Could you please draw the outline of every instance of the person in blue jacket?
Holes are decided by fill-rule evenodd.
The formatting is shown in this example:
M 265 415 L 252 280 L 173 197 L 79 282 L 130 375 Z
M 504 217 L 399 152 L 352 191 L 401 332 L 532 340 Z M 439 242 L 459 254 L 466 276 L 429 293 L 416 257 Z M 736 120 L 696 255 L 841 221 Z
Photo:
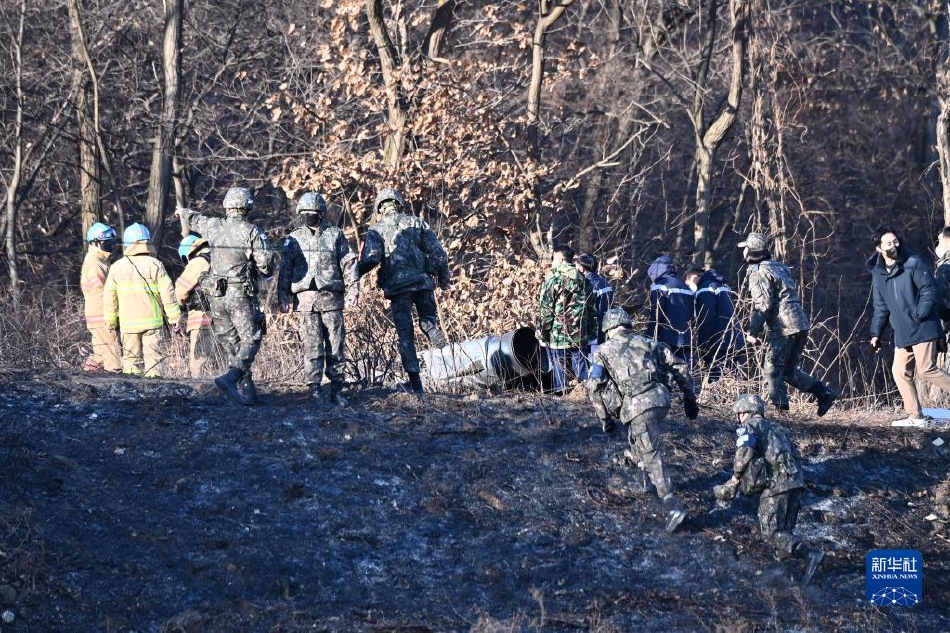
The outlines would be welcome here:
M 589 376 L 590 363 L 599 346 L 605 342 L 606 338 L 602 327 L 604 315 L 613 307 L 614 291 L 607 280 L 599 274 L 599 261 L 596 256 L 591 253 L 584 253 L 576 258 L 575 264 L 577 268 L 587 279 L 591 284 L 594 294 L 594 301 L 597 317 L 596 336 L 592 336 L 583 349 L 586 364 L 579 379 L 584 382 Z
M 678 274 L 672 258 L 667 255 L 656 258 L 648 269 L 648 276 L 652 283 L 650 287 L 650 318 L 647 334 L 672 348 L 675 354 L 684 359 L 689 367 L 692 363 L 692 347 L 690 327 L 694 316 L 694 293 Z
M 874 234 L 875 253 L 867 263 L 872 276 L 873 315 L 870 328 L 870 346 L 876 351 L 880 349 L 885 324 L 889 323 L 894 332 L 893 377 L 903 401 L 906 418 L 892 422 L 892 426 L 923 428 L 929 425 L 923 414 L 914 378 L 934 385 L 945 391 L 950 391 L 950 374 L 937 367 L 937 357 L 943 334 L 939 313 L 939 293 L 936 282 L 927 265 L 904 246 L 898 232 L 890 227 L 883 227 Z
M 686 284 L 694 291 L 696 343 L 703 365 L 709 370 L 709 382 L 715 382 L 720 378 L 724 367 L 733 370 L 743 361 L 738 357 L 742 354 L 744 341 L 736 322 L 734 304 L 734 293 L 725 282 L 724 278 L 714 269 L 692 268 L 685 277 Z

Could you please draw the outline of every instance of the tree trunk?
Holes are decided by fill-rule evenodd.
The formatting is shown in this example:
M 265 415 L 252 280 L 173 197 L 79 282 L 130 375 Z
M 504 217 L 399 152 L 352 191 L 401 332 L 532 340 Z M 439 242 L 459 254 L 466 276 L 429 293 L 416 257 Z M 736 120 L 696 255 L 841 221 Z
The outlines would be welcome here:
M 407 108 L 402 97 L 395 71 L 401 62 L 397 51 L 386 27 L 382 12 L 381 0 L 366 0 L 365 9 L 371 32 L 379 54 L 388 108 L 389 129 L 384 144 L 384 163 L 391 172 L 395 172 L 399 167 L 405 148 L 406 129 L 408 118 Z
M 15 73 L 16 117 L 14 137 L 13 158 L 13 169 L 6 193 L 6 231 L 5 242 L 11 293 L 15 298 L 19 296 L 20 289 L 16 251 L 17 205 L 17 197 L 23 170 L 23 106 L 22 73 L 22 47 L 24 31 L 26 7 L 26 0 L 21 0 L 19 22 L 16 40 L 13 44 L 13 55 L 16 66 Z
M 526 175 L 529 191 L 528 210 L 533 219 L 533 229 L 530 235 L 530 242 L 538 257 L 546 256 L 553 245 L 551 244 L 553 227 L 550 222 L 546 228 L 541 214 L 540 184 L 538 171 L 540 160 L 539 119 L 541 90 L 544 76 L 545 54 L 544 46 L 547 34 L 552 25 L 559 19 L 574 0 L 561 0 L 552 8 L 549 0 L 540 0 L 540 14 L 534 33 L 532 44 L 532 70 L 527 97 L 526 142 Z
M 96 134 L 88 100 L 89 81 L 86 76 L 85 47 L 82 36 L 82 28 L 78 0 L 69 0 L 68 5 L 73 62 L 72 92 L 76 95 L 74 105 L 78 127 L 80 210 L 83 237 L 87 234 L 88 229 L 101 219 L 100 190 L 101 177 Z
M 440 46 L 445 33 L 451 25 L 454 15 L 454 11 L 456 0 L 438 0 L 438 5 L 436 11 L 425 39 L 425 47 L 426 53 L 429 59 L 435 62 L 444 63 L 448 63 L 449 60 L 440 55 Z
M 711 267 L 713 263 L 713 253 L 711 239 L 710 214 L 713 190 L 712 181 L 713 163 L 716 152 L 722 140 L 734 122 L 738 112 L 742 94 L 747 43 L 746 26 L 748 11 L 748 0 L 730 0 L 730 10 L 732 21 L 732 63 L 729 93 L 723 108 L 706 130 L 705 123 L 697 127 L 697 144 L 695 156 L 697 171 L 696 210 L 694 230 L 694 252 L 697 259 L 701 259 L 705 267 Z M 705 121 L 701 106 L 695 114 L 697 121 Z
M 164 29 L 163 52 L 164 95 L 161 121 L 154 142 L 149 184 L 149 192 L 146 205 L 145 222 L 152 234 L 152 241 L 157 251 L 161 247 L 166 204 L 170 188 L 178 110 L 178 97 L 180 85 L 180 57 L 181 29 L 184 0 L 164 0 Z

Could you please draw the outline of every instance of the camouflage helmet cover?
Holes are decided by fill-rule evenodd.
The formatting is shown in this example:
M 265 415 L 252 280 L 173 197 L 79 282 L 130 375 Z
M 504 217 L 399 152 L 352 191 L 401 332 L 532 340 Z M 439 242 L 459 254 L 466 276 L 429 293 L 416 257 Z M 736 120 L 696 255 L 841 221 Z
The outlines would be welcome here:
M 739 243 L 737 247 L 746 249 L 750 252 L 758 252 L 767 250 L 768 246 L 768 241 L 767 236 L 761 233 L 753 232 L 748 234 L 745 241 Z
M 733 407 L 733 412 L 737 414 L 745 412 L 752 413 L 760 415 L 764 415 L 765 409 L 765 404 L 761 397 L 755 394 L 742 394 L 737 399 Z
M 605 333 L 617 327 L 632 327 L 632 320 L 628 313 L 621 308 L 614 308 L 605 313 L 602 323 L 602 329 Z
M 314 192 L 305 192 L 300 198 L 296 206 L 296 210 L 298 214 L 312 214 L 317 213 L 322 214 L 326 214 L 327 210 L 327 205 L 325 199 L 320 193 Z
M 391 188 L 384 188 L 377 194 L 374 206 L 374 212 L 378 212 L 381 205 L 385 202 L 390 200 L 395 201 L 400 208 L 405 208 L 406 202 L 399 192 Z
M 249 189 L 245 187 L 232 187 L 227 191 L 223 201 L 223 206 L 226 210 L 233 209 L 241 209 L 248 210 L 252 208 L 254 203 L 252 195 Z

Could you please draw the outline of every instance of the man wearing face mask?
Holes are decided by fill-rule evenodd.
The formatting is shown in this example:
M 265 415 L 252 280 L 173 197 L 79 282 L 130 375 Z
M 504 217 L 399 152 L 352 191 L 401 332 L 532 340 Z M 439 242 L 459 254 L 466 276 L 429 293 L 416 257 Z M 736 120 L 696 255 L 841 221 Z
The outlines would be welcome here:
M 950 329 L 950 226 L 946 226 L 938 235 L 935 250 L 938 260 L 936 264 L 934 276 L 938 289 L 940 300 L 938 309 L 945 333 Z
M 305 192 L 295 207 L 305 225 L 292 232 L 284 241 L 278 285 L 278 299 L 280 311 L 286 313 L 293 309 L 301 314 L 299 329 L 304 351 L 304 374 L 313 398 L 321 403 L 344 406 L 348 403 L 341 393 L 344 377 L 344 328 L 343 309 L 355 306 L 358 300 L 359 280 L 356 255 L 350 251 L 348 242 L 342 231 L 326 222 L 327 205 L 322 195 L 314 192 Z M 324 394 L 321 389 L 324 370 L 330 382 L 328 393 Z
M 914 379 L 917 378 L 950 392 L 950 374 L 938 368 L 936 360 L 943 334 L 939 311 L 940 298 L 937 284 L 925 264 L 914 254 L 905 248 L 896 230 L 890 227 L 882 227 L 874 234 L 875 253 L 867 263 L 872 275 L 872 293 L 874 310 L 870 330 L 872 349 L 879 350 L 881 346 L 880 340 L 886 323 L 890 324 L 894 332 L 895 353 L 892 368 L 895 382 L 901 395 L 907 417 L 892 422 L 892 426 L 926 428 L 929 422 L 923 415 Z
M 83 365 L 83 371 L 106 371 L 114 373 L 121 371 L 121 365 L 117 330 L 106 328 L 103 305 L 103 288 L 109 272 L 111 258 L 116 242 L 117 235 L 115 229 L 97 221 L 87 232 L 88 249 L 82 265 L 80 283 L 84 298 L 84 314 L 87 326 L 92 338 L 92 352 Z

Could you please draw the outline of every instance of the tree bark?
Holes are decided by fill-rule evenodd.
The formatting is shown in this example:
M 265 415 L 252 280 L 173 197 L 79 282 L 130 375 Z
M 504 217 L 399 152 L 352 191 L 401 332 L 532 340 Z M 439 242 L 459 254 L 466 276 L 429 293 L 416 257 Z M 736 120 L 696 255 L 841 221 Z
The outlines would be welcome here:
M 529 212 L 533 218 L 533 229 L 530 236 L 531 243 L 537 255 L 543 257 L 547 255 L 552 247 L 551 241 L 552 225 L 545 227 L 541 212 L 540 187 L 538 172 L 540 160 L 539 122 L 540 96 L 544 77 L 545 55 L 545 42 L 548 31 L 575 0 L 561 0 L 552 8 L 549 0 L 541 0 L 539 4 L 540 15 L 536 25 L 532 41 L 532 68 L 527 97 L 526 142 L 526 168 L 529 192 Z
M 694 229 L 694 254 L 707 267 L 713 266 L 713 254 L 711 241 L 710 212 L 712 204 L 712 173 L 715 154 L 722 140 L 735 121 L 742 96 L 747 43 L 747 32 L 748 0 L 730 0 L 730 11 L 732 23 L 731 72 L 729 92 L 725 104 L 712 123 L 706 128 L 701 97 L 694 115 L 697 137 L 695 157 L 697 169 L 696 210 Z M 700 70 L 703 76 L 708 72 L 708 56 L 704 61 L 705 68 Z M 713 7 L 710 11 L 710 18 L 715 19 Z M 698 95 L 703 89 L 704 79 L 698 90 Z M 710 29 L 714 32 L 714 23 L 710 23 Z M 711 44 L 708 49 L 710 55 L 712 50 Z
M 184 0 L 164 0 L 163 70 L 164 76 L 164 95 L 161 119 L 154 141 L 149 183 L 149 192 L 146 205 L 145 222 L 152 234 L 152 241 L 156 249 L 160 249 L 162 243 L 165 212 L 171 181 L 173 157 L 175 153 L 175 145 L 178 108 L 178 98 L 180 87 L 180 61 L 181 29 Z
M 396 70 L 401 63 L 399 55 L 391 38 L 383 17 L 381 0 L 366 0 L 365 9 L 370 28 L 379 56 L 387 102 L 389 129 L 384 144 L 384 164 L 392 173 L 398 169 L 405 150 L 406 129 L 408 118 L 407 108 L 399 87 Z
M 15 125 L 13 154 L 14 161 L 12 174 L 7 186 L 6 205 L 6 231 L 5 242 L 11 293 L 14 297 L 18 297 L 20 289 L 16 251 L 17 206 L 16 201 L 23 170 L 23 141 L 22 136 L 23 126 L 22 51 L 26 9 L 26 0 L 21 0 L 19 20 L 16 40 L 13 44 L 13 51 L 15 68 L 16 120 Z
M 80 209 L 83 237 L 87 234 L 88 229 L 101 218 L 100 193 L 101 174 L 96 133 L 88 100 L 89 81 L 86 76 L 85 47 L 78 0 L 68 0 L 73 62 L 72 92 L 76 95 L 74 105 L 78 130 Z
M 432 61 L 442 63 L 448 63 L 449 60 L 440 55 L 440 48 L 442 40 L 446 32 L 451 26 L 454 15 L 454 9 L 456 4 L 456 0 L 438 0 L 438 5 L 436 11 L 425 39 L 425 48 L 428 58 Z

